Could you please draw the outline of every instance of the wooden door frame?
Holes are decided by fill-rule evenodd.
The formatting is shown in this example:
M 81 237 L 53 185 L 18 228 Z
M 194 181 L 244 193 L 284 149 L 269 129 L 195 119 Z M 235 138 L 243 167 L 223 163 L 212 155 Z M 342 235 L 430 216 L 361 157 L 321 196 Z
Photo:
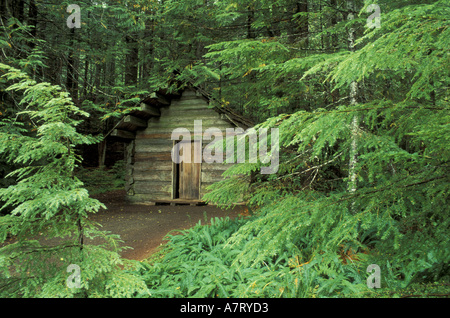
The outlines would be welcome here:
M 175 162 L 172 159 L 172 188 L 171 199 L 179 199 L 179 191 L 180 183 L 179 185 L 180 169 L 179 171 L 180 164 Z M 198 194 L 198 198 L 196 199 L 200 200 L 201 195 L 202 175 L 202 162 L 200 162 L 200 166 L 198 185 L 199 183 Z M 183 140 L 173 140 L 173 145 L 172 149 L 175 149 L 176 144 L 180 142 L 183 142 Z M 191 140 L 190 143 L 199 142 L 201 147 L 203 145 L 201 140 Z
M 172 188 L 171 199 L 175 199 L 179 196 L 178 192 L 179 186 L 179 164 L 177 163 L 172 159 Z M 173 140 L 173 145 L 172 150 L 173 152 L 176 148 L 175 149 L 176 144 L 180 141 L 175 140 Z

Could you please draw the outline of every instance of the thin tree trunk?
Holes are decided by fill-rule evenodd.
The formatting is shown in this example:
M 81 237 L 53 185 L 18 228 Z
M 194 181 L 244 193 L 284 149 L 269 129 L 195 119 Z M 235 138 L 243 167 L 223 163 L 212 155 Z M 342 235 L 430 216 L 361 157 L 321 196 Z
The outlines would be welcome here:
M 135 34 L 127 35 L 125 39 L 126 44 L 129 52 L 126 54 L 125 73 L 125 85 L 135 85 L 137 81 L 138 73 L 138 52 L 137 43 L 134 38 Z
M 69 53 L 67 64 L 67 88 L 71 95 L 73 100 L 77 103 L 78 99 L 78 86 L 76 72 L 76 67 L 75 62 L 76 64 L 75 53 L 76 49 L 75 44 L 76 43 L 75 38 L 75 28 L 70 29 L 71 45 L 71 50 Z
M 252 28 L 252 24 L 253 24 L 255 20 L 254 11 L 252 7 L 248 5 L 247 27 L 247 38 L 250 39 L 255 39 L 256 37 L 256 31 Z
M 20 22 L 23 22 L 24 20 L 24 1 L 22 0 L 12 0 L 11 3 L 11 8 L 13 13 L 13 17 L 17 18 Z
M 144 33 L 145 44 L 144 47 L 145 51 L 143 52 L 142 57 L 143 68 L 142 77 L 144 81 L 150 74 L 153 67 L 152 63 L 154 55 L 154 42 L 153 44 L 155 34 L 154 32 L 154 28 L 153 19 L 150 20 L 150 21 L 146 23 L 146 27 Z
M 308 4 L 306 0 L 301 2 L 297 2 L 294 4 L 293 13 L 288 13 L 290 14 L 289 18 L 291 20 L 287 29 L 288 37 L 288 42 L 292 44 L 297 42 L 303 40 L 304 47 L 308 47 L 309 29 L 309 19 L 308 15 L 307 15 L 293 19 L 293 15 L 300 13 L 308 13 Z
M 110 88 L 114 87 L 116 84 L 116 63 L 115 59 L 113 59 L 109 62 L 108 63 L 108 68 L 106 85 Z
M 88 80 L 89 64 L 89 60 L 88 55 L 86 55 L 84 61 L 84 71 L 83 82 L 82 97 L 80 98 L 84 98 L 87 96 L 88 92 Z
M 350 193 L 355 193 L 357 189 L 357 176 L 356 172 L 357 156 L 358 155 L 357 148 L 357 144 L 359 125 L 359 115 L 354 115 L 352 120 L 351 127 L 351 138 L 352 138 L 350 151 L 349 170 L 349 180 L 348 189 Z M 350 105 L 355 105 L 357 86 L 358 86 L 356 82 L 352 82 L 351 84 L 350 99 L 353 100 Z
M 29 4 L 29 9 L 28 16 L 29 24 L 34 27 L 30 30 L 30 34 L 34 37 L 36 37 L 37 31 L 37 22 L 38 12 L 35 0 L 31 0 Z M 33 49 L 34 46 L 34 43 L 32 42 L 31 41 L 30 45 Z
M 351 128 L 351 144 L 350 149 L 349 170 L 349 174 L 348 191 L 352 194 L 356 193 L 357 187 L 357 178 L 356 169 L 357 159 L 358 151 L 357 153 L 358 141 L 359 121 L 359 117 L 356 113 L 352 119 Z M 358 84 L 355 80 L 350 85 L 350 105 L 353 106 L 357 105 Z M 355 31 L 352 26 L 349 31 L 348 38 L 348 42 L 350 52 L 355 52 Z M 355 13 L 354 2 L 351 0 L 347 1 L 348 8 L 350 12 L 348 19 L 353 19 Z M 356 213 L 355 208 L 355 203 L 353 200 L 351 207 L 352 213 Z
M 98 144 L 98 166 L 103 169 L 105 167 L 106 151 L 106 146 L 107 146 L 106 142 L 106 138 Z
M 335 27 L 338 21 L 337 20 L 337 0 L 330 0 L 330 6 L 331 6 L 333 11 L 331 19 L 331 26 L 334 27 Z M 338 46 L 338 37 L 337 33 L 333 33 L 331 36 L 331 51 L 333 52 L 337 50 Z

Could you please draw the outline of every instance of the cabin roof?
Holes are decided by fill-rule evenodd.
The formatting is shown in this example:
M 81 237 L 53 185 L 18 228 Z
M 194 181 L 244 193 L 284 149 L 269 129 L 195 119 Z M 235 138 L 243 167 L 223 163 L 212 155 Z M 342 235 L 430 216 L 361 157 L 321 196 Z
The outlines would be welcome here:
M 138 130 L 146 128 L 148 120 L 153 117 L 160 117 L 161 115 L 160 108 L 169 106 L 173 100 L 181 97 L 182 93 L 186 90 L 194 90 L 197 96 L 203 99 L 209 104 L 211 100 L 211 95 L 199 87 L 189 86 L 174 93 L 169 93 L 165 90 L 162 89 L 156 92 L 154 92 L 143 98 L 138 104 L 138 109 L 133 110 L 122 117 L 106 136 L 106 137 L 110 136 L 127 140 L 131 140 L 135 138 L 136 132 Z M 226 106 L 216 107 L 218 106 L 211 107 L 219 114 L 221 114 L 223 119 L 238 127 L 246 129 L 254 126 L 254 123 L 250 119 L 246 118 L 234 110 Z

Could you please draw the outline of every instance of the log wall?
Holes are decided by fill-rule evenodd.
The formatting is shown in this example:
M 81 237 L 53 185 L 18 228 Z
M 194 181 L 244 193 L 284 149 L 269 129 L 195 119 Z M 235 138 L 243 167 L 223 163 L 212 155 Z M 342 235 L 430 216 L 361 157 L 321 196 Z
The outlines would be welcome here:
M 175 128 L 187 128 L 191 133 L 191 139 L 194 140 L 194 120 L 202 120 L 202 132 L 211 127 L 217 128 L 224 132 L 226 128 L 235 128 L 230 123 L 222 119 L 220 114 L 208 107 L 208 103 L 193 91 L 185 90 L 179 99 L 172 100 L 171 105 L 160 108 L 160 117 L 153 117 L 148 120 L 148 125 L 146 129 L 137 131 L 135 139 L 130 145 L 128 149 L 126 189 L 131 202 L 151 202 L 155 200 L 171 200 L 175 198 L 175 188 L 174 171 L 176 167 L 172 160 L 171 153 L 174 143 L 170 136 Z M 206 192 L 206 187 L 222 179 L 221 175 L 230 165 L 215 163 L 207 163 L 202 160 L 201 169 L 200 192 L 200 200 Z M 212 141 L 203 140 L 203 148 Z

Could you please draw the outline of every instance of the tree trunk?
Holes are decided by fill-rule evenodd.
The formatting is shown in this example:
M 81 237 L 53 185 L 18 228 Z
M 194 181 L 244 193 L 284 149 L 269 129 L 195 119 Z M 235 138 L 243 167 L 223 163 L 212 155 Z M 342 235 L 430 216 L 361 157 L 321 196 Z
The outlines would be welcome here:
M 83 82 L 82 97 L 80 98 L 84 98 L 87 96 L 88 92 L 88 81 L 89 63 L 89 59 L 87 55 L 86 55 L 84 59 L 84 71 Z
M 252 28 L 252 24 L 253 24 L 255 19 L 254 16 L 254 10 L 250 7 L 252 6 L 248 6 L 247 26 L 247 38 L 250 39 L 255 39 L 256 37 L 256 31 Z
M 22 22 L 24 21 L 24 1 L 22 0 L 11 0 L 13 1 L 9 1 L 11 6 L 10 8 L 12 12 L 12 16 Z
M 335 27 L 338 22 L 337 19 L 337 0 L 330 0 L 330 5 L 333 11 L 331 19 L 331 27 Z M 336 51 L 338 48 L 338 35 L 337 33 L 333 33 L 332 35 L 331 33 L 331 49 L 332 51 Z
M 75 38 L 75 28 L 70 29 L 71 45 L 71 50 L 70 50 L 67 62 L 67 83 L 66 81 L 67 88 L 70 93 L 72 98 L 77 105 L 78 97 L 78 83 L 76 73 L 77 73 L 76 66 L 76 62 L 75 53 L 76 49 L 75 44 L 76 43 Z
M 291 13 L 289 13 L 289 18 L 293 20 L 289 22 L 289 26 L 287 31 L 288 35 L 288 43 L 296 43 L 302 40 L 305 47 L 308 45 L 309 29 L 309 19 L 307 15 L 303 15 L 299 17 L 293 18 L 293 16 L 302 13 L 308 13 L 308 3 L 304 0 L 304 1 L 295 3 Z
M 127 47 L 128 53 L 126 54 L 125 69 L 125 85 L 135 85 L 137 80 L 138 74 L 138 49 L 136 40 L 131 36 L 127 35 L 125 39 Z
M 12 17 L 17 19 L 21 22 L 25 21 L 24 20 L 24 0 L 1 0 L 0 3 L 0 18 L 3 22 L 5 25 L 7 19 Z
M 101 79 L 102 69 L 103 63 L 102 63 L 99 61 L 97 61 L 95 69 L 95 75 L 93 79 L 91 75 L 91 82 L 93 82 L 93 87 L 92 85 L 91 93 L 94 97 L 94 102 L 98 102 L 98 99 L 97 92 L 100 88 L 101 84 Z
M 113 59 L 109 62 L 108 63 L 108 69 L 106 73 L 107 73 L 106 85 L 112 88 L 113 87 L 116 85 L 116 64 L 115 59 Z
M 107 142 L 106 137 L 105 139 L 101 141 L 98 145 L 98 165 L 100 168 L 104 168 L 105 166 L 106 156 L 106 152 Z
M 29 25 L 33 26 L 33 27 L 30 32 L 33 37 L 35 37 L 37 33 L 37 22 L 38 12 L 35 0 L 30 0 L 29 6 L 29 10 L 28 17 Z M 34 43 L 32 42 L 29 44 L 33 47 L 34 47 Z
M 6 1 L 2 1 L 4 0 L 0 1 L 0 21 L 1 19 L 4 24 L 7 21 L 4 21 L 7 15 Z
M 348 191 L 352 194 L 356 193 L 357 187 L 357 177 L 356 173 L 357 155 L 358 155 L 357 150 L 358 144 L 357 144 L 359 125 L 359 117 L 357 113 L 353 117 L 351 127 L 351 144 L 350 149 L 349 170 L 349 174 Z M 350 85 L 350 105 L 353 106 L 357 105 L 358 84 L 356 81 L 352 81 Z M 353 27 L 350 27 L 348 35 L 348 47 L 351 52 L 355 52 L 355 31 Z M 347 3 L 349 11 L 349 15 L 348 19 L 353 20 L 356 13 L 354 6 L 353 0 L 348 0 Z M 356 214 L 355 207 L 355 203 L 353 200 L 351 207 L 352 212 Z

